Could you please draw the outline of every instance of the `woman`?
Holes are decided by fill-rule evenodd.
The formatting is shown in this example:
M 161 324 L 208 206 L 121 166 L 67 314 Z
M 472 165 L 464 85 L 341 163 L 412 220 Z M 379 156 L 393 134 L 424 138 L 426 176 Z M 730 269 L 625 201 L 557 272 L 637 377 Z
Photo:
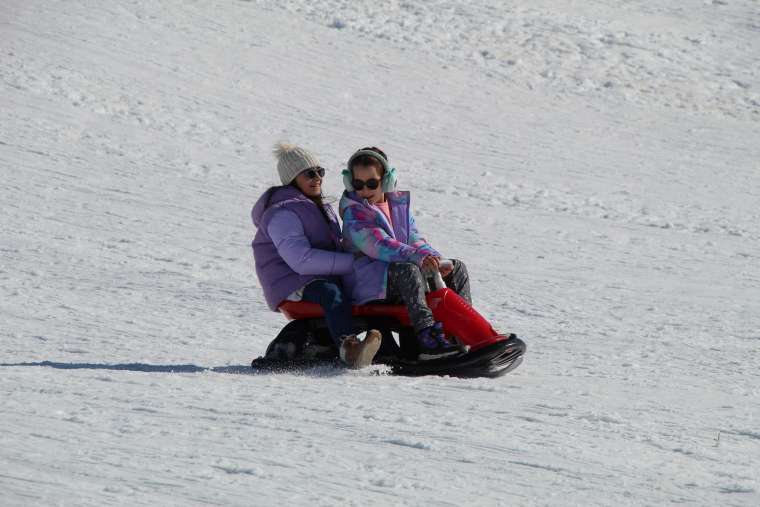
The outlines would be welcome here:
M 353 255 L 340 251 L 341 233 L 333 208 L 323 201 L 321 185 L 325 172 L 314 155 L 302 148 L 280 142 L 273 151 L 277 159 L 277 169 L 282 185 L 270 188 L 259 198 L 252 211 L 253 224 L 258 228 L 252 244 L 256 271 L 269 307 L 275 312 L 284 300 L 318 303 L 324 310 L 327 326 L 343 362 L 350 367 L 359 368 L 369 365 L 380 345 L 381 335 L 377 330 L 370 330 L 363 341 L 358 340 L 353 330 L 350 299 L 344 296 L 339 277 L 352 271 Z
M 423 271 L 440 270 L 447 285 L 470 303 L 469 279 L 464 262 L 453 260 L 453 267 L 440 265 L 441 256 L 419 233 L 410 210 L 410 192 L 396 191 L 396 170 L 388 165 L 388 157 L 377 147 L 367 147 L 359 150 L 352 155 L 343 174 L 346 189 L 340 201 L 340 211 L 343 219 L 344 249 L 357 255 L 353 272 L 345 278 L 355 303 L 360 304 L 374 300 L 385 300 L 389 302 L 403 302 L 407 307 L 420 347 L 419 359 L 433 359 L 459 353 L 459 345 L 446 337 L 441 323 L 436 322 L 425 298 L 426 283 Z

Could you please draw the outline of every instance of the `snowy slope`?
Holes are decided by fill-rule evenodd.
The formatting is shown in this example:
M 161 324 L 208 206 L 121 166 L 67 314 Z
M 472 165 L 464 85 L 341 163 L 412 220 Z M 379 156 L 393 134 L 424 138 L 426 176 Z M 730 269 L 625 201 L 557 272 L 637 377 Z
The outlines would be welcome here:
M 451 505 L 757 505 L 760 501 L 760 178 L 760 7 L 754 1 L 626 2 L 343 2 L 7 1 L 0 5 L 0 396 L 0 504 Z M 477 307 L 502 329 L 523 336 L 530 348 L 522 367 L 502 379 L 400 378 L 330 370 L 297 375 L 250 375 L 247 366 L 285 322 L 267 310 L 251 266 L 249 206 L 276 179 L 270 145 L 282 138 L 314 149 L 328 169 L 327 192 L 340 194 L 338 171 L 354 148 L 373 143 L 386 149 L 412 199 L 420 227 L 438 250 L 468 262 Z

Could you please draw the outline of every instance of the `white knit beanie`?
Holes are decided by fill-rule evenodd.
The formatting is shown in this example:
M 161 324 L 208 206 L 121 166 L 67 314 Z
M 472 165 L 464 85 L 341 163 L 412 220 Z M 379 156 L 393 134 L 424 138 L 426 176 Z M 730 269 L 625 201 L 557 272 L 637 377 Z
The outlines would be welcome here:
M 308 151 L 295 145 L 282 142 L 278 142 L 274 148 L 274 156 L 278 159 L 277 168 L 282 184 L 286 185 L 290 183 L 304 170 L 320 166 L 318 159 Z

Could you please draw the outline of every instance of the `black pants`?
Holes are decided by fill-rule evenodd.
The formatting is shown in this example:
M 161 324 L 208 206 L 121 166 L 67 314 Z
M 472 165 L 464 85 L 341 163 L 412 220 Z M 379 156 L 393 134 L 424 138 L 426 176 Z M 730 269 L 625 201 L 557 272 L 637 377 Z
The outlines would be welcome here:
M 406 305 L 411 321 L 416 332 L 434 324 L 435 320 L 432 313 L 426 302 L 425 295 L 427 284 L 421 270 L 416 264 L 409 262 L 395 262 L 389 264 L 387 290 L 387 301 L 395 303 L 402 303 Z M 453 260 L 453 271 L 443 279 L 447 286 L 453 290 L 471 304 L 469 277 L 465 264 L 458 260 Z

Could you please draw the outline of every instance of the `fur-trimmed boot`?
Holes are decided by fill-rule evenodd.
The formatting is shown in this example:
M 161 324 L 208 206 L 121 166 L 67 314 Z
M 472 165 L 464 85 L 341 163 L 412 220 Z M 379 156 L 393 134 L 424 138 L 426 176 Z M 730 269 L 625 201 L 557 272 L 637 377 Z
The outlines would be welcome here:
M 341 359 L 349 368 L 358 369 L 371 365 L 373 359 L 379 348 L 382 341 L 382 335 L 378 330 L 372 329 L 367 332 L 363 341 L 358 340 L 357 335 L 350 335 L 345 337 L 341 344 L 339 353 Z

